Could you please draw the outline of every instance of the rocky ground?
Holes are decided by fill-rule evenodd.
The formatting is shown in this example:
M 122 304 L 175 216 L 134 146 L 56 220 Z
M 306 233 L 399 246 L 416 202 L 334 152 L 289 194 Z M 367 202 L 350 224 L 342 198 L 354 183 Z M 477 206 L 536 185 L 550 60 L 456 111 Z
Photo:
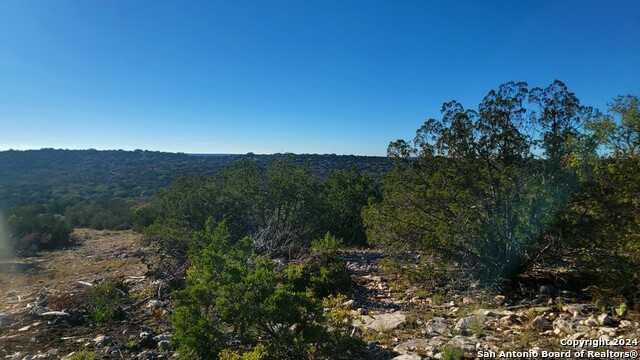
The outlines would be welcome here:
M 565 351 L 565 353 L 547 354 L 546 358 L 560 358 L 566 356 L 568 350 L 575 351 L 639 351 L 640 329 L 638 313 L 630 312 L 622 318 L 601 311 L 594 305 L 578 299 L 574 293 L 549 286 L 541 286 L 536 296 L 513 303 L 502 294 L 489 294 L 476 289 L 472 282 L 459 286 L 451 286 L 443 292 L 427 290 L 402 282 L 380 266 L 384 256 L 374 251 L 356 251 L 344 255 L 359 287 L 351 304 L 356 319 L 355 323 L 362 329 L 362 336 L 367 340 L 372 353 L 379 352 L 381 358 L 392 358 L 396 360 L 429 359 L 455 359 L 459 354 L 467 358 L 477 358 L 480 350 L 485 355 L 495 354 L 499 357 L 501 351 L 510 352 L 505 354 L 508 358 L 525 358 L 526 354 L 513 352 L 538 352 L 538 358 L 545 357 L 541 351 Z M 586 346 L 582 347 L 562 346 L 584 340 L 614 340 L 619 338 L 628 340 L 624 346 Z M 593 358 L 619 358 L 615 355 L 592 354 Z
M 130 231 L 111 232 L 80 229 L 73 233 L 79 244 L 69 249 L 45 253 L 37 257 L 0 263 L 0 358 L 19 360 L 68 358 L 72 354 L 85 350 L 105 359 L 154 359 L 175 357 L 168 320 L 169 306 L 167 287 L 170 280 L 149 268 L 156 259 L 150 251 L 140 245 L 140 236 Z M 542 285 L 535 295 L 517 301 L 498 294 L 484 292 L 474 283 L 461 277 L 447 278 L 443 281 L 428 284 L 408 281 L 389 269 L 388 258 L 378 251 L 353 251 L 341 253 L 357 285 L 351 299 L 345 305 L 353 308 L 353 334 L 366 339 L 371 359 L 453 359 L 461 357 L 476 358 L 479 350 L 498 354 L 502 351 L 537 351 L 540 359 L 542 351 L 576 351 L 582 348 L 561 345 L 561 340 L 570 341 L 623 338 L 630 341 L 624 346 L 607 346 L 583 347 L 590 351 L 613 350 L 637 350 L 640 339 L 639 315 L 632 311 L 623 317 L 603 312 L 593 305 L 580 299 L 572 292 Z M 109 277 L 123 279 L 129 287 L 129 295 L 123 309 L 127 315 L 125 320 L 108 325 L 97 326 L 88 321 L 82 305 L 89 290 Z M 523 358 L 525 354 L 512 353 L 510 358 Z M 404 263 L 417 262 L 417 258 L 409 258 Z
M 145 261 L 145 249 L 140 247 L 140 236 L 130 231 L 102 231 L 79 229 L 72 234 L 79 244 L 69 249 L 44 253 L 38 257 L 2 262 L 0 277 L 0 359 L 55 359 L 64 358 L 76 352 L 84 350 L 112 359 L 152 359 L 172 356 L 168 323 L 168 304 L 163 281 L 150 278 Z M 124 279 L 129 289 L 129 299 L 122 310 L 128 315 L 125 320 L 108 325 L 96 326 L 86 320 L 87 314 L 81 310 L 88 290 L 103 281 L 112 278 Z

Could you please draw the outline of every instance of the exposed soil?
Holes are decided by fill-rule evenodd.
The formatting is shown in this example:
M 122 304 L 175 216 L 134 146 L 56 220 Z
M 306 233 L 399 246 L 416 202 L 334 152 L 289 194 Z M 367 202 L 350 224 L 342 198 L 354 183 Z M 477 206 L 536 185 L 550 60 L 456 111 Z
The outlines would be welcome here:
M 140 235 L 130 231 L 101 231 L 77 228 L 73 233 L 78 245 L 67 249 L 42 253 L 35 257 L 3 261 L 0 283 L 0 357 L 21 359 L 28 354 L 39 354 L 48 358 L 58 358 L 78 350 L 92 350 L 96 345 L 96 337 L 103 334 L 107 339 L 107 343 L 129 343 L 133 346 L 140 333 L 161 334 L 167 330 L 166 310 L 159 306 L 150 309 L 148 303 L 157 297 L 159 283 L 147 277 L 147 267 L 144 262 L 145 250 L 140 245 Z M 130 300 L 125 304 L 126 320 L 103 325 L 98 327 L 74 313 L 76 307 L 82 307 L 87 293 L 91 286 L 111 278 L 123 279 L 128 284 Z M 70 315 L 38 315 L 37 306 L 46 307 L 39 312 L 60 311 Z M 114 349 L 118 355 L 113 358 L 129 358 L 134 356 L 122 353 L 122 349 Z

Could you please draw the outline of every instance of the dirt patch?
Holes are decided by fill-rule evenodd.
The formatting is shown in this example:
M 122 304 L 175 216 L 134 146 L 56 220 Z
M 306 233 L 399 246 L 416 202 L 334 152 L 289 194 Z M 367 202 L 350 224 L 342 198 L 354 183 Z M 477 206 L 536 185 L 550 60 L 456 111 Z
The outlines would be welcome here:
M 21 359 L 27 354 L 45 354 L 47 358 L 61 358 L 73 351 L 86 350 L 94 351 L 105 358 L 129 358 L 135 352 L 144 351 L 137 345 L 140 332 L 155 336 L 163 333 L 168 327 L 167 313 L 168 302 L 158 298 L 158 280 L 150 278 L 145 260 L 147 250 L 141 246 L 141 236 L 133 231 L 101 231 L 86 229 L 76 229 L 72 235 L 77 241 L 76 246 L 67 249 L 41 253 L 34 257 L 7 260 L 0 264 L 0 344 L 0 359 L 20 353 L 16 358 Z M 94 324 L 82 310 L 89 289 L 107 279 L 119 279 L 127 284 L 130 290 L 128 302 L 123 305 L 126 315 L 125 320 L 107 324 Z M 110 340 L 100 345 L 94 341 L 101 334 Z M 123 348 L 109 348 L 108 344 L 123 344 Z M 148 302 L 155 304 L 150 309 Z M 129 345 L 130 349 L 125 348 L 124 343 Z

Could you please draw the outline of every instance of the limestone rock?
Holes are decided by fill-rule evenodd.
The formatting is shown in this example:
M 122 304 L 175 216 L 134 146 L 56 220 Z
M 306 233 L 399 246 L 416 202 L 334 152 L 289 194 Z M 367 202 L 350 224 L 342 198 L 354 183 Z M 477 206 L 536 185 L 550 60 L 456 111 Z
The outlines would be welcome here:
M 574 324 L 571 322 L 567 320 L 561 319 L 556 319 L 553 323 L 553 328 L 554 332 L 556 335 L 565 334 L 569 335 L 573 333 L 574 331 Z
M 575 318 L 579 316 L 579 315 L 583 313 L 586 307 L 584 304 L 567 304 L 562 306 L 562 310 L 570 314 Z
M 455 325 L 454 330 L 459 333 L 463 335 L 468 335 L 472 332 L 472 328 L 476 323 L 480 322 L 484 325 L 483 316 L 467 316 L 469 317 L 460 318 Z
M 450 332 L 448 326 L 446 319 L 439 317 L 435 317 L 427 321 L 424 333 L 429 336 L 433 336 L 442 335 L 448 336 Z
M 467 337 L 458 335 L 451 339 L 447 344 L 447 346 L 454 347 L 463 350 L 465 357 L 475 357 L 476 349 L 477 339 L 473 337 Z
M 111 338 L 105 335 L 97 335 L 93 340 L 94 344 L 98 347 L 102 347 L 110 343 L 111 342 Z
M 361 317 L 361 321 L 358 321 L 358 325 L 365 327 L 365 328 L 377 331 L 385 331 L 392 330 L 406 323 L 406 315 L 401 312 L 396 312 L 392 313 L 384 313 L 372 315 L 366 315 Z
M 421 360 L 422 358 L 421 356 L 414 354 L 409 355 L 407 354 L 403 354 L 395 357 L 391 359 L 394 360 Z
M 548 320 L 541 315 L 538 315 L 531 323 L 531 327 L 539 331 L 543 331 L 552 330 L 553 328 L 553 324 Z
M 597 317 L 597 321 L 599 325 L 606 326 L 612 326 L 616 325 L 617 322 L 608 314 L 607 313 L 603 313 Z
M 598 320 L 592 315 L 586 319 L 581 322 L 582 324 L 587 326 L 589 327 L 593 327 L 598 326 Z
M 511 326 L 515 324 L 521 324 L 521 320 L 520 317 L 514 314 L 510 314 L 504 316 L 499 319 L 499 325 L 503 327 L 507 327 Z
M 423 355 L 428 357 L 432 357 L 437 350 L 445 343 L 445 340 L 438 338 L 433 338 L 429 339 L 414 339 L 403 342 L 396 346 L 393 350 L 400 354 L 408 355 L 412 355 L 416 354 Z

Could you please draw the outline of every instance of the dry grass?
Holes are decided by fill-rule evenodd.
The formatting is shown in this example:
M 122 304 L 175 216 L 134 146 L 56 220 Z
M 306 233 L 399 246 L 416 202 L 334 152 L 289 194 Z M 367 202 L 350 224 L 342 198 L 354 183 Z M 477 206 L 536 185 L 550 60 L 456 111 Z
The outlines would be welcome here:
M 0 286 L 3 290 L 0 294 L 0 312 L 13 312 L 24 307 L 28 301 L 32 300 L 43 287 L 55 293 L 72 293 L 79 285 L 78 280 L 92 283 L 100 279 L 108 277 L 138 276 L 144 275 L 147 269 L 140 259 L 135 257 L 118 258 L 121 254 L 134 251 L 140 247 L 140 235 L 130 231 L 100 231 L 88 229 L 76 229 L 72 235 L 79 240 L 78 246 L 67 249 L 42 253 L 36 257 L 20 259 L 20 261 L 33 265 L 31 269 L 20 272 L 0 272 Z

